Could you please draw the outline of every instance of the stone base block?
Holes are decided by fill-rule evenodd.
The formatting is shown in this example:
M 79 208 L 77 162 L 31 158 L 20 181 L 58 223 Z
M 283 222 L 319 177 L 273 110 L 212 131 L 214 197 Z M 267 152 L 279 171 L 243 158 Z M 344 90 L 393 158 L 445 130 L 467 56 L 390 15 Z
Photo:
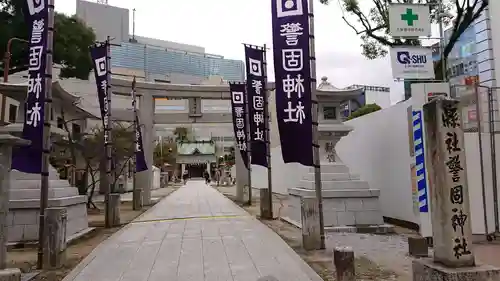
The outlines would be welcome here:
M 359 190 L 323 190 L 323 206 L 324 222 L 325 228 L 342 227 L 358 227 L 362 226 L 371 227 L 384 224 L 383 218 L 380 207 L 379 198 L 379 190 L 373 189 L 363 189 Z M 288 190 L 290 195 L 288 205 L 288 209 L 287 213 L 289 218 L 294 221 L 301 222 L 300 211 L 300 204 L 301 198 L 308 197 L 315 197 L 315 191 L 311 189 L 299 188 L 292 188 Z
M 8 242 L 12 244 L 23 243 L 29 243 L 38 240 L 39 209 L 39 200 L 10 200 L 10 210 L 7 218 L 8 232 Z M 69 237 L 87 229 L 88 225 L 87 210 L 86 206 L 87 198 L 86 196 L 75 196 L 66 198 L 50 199 L 48 202 L 48 207 L 64 207 L 67 211 L 66 235 Z
M 428 246 L 427 239 L 424 237 L 417 237 L 411 236 L 409 237 L 408 238 L 408 248 L 409 254 L 410 256 L 419 257 L 428 257 Z
M 0 281 L 21 281 L 21 272 L 20 270 L 16 268 L 11 268 L 13 269 L 6 269 L 0 270 Z
M 377 234 L 388 234 L 393 233 L 395 232 L 394 227 L 393 225 L 387 224 L 381 224 L 383 225 L 351 226 L 345 226 L 329 227 L 325 227 L 325 231 L 329 232 L 354 233 Z
M 436 281 L 434 280 L 445 281 L 500 281 L 500 268 L 487 265 L 480 265 L 473 267 L 457 268 L 449 268 L 433 262 L 432 258 L 425 258 L 421 259 L 413 260 L 412 266 L 413 276 L 413 281 Z

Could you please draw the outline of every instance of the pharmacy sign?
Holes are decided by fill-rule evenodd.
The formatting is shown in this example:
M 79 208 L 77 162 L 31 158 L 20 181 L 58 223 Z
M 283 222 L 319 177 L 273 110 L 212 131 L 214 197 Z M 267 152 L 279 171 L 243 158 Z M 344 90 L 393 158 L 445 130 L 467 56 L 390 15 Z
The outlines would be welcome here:
M 413 38 L 423 36 L 431 36 L 430 8 L 428 5 L 414 4 L 391 4 L 389 7 L 389 15 L 390 35 L 397 38 Z

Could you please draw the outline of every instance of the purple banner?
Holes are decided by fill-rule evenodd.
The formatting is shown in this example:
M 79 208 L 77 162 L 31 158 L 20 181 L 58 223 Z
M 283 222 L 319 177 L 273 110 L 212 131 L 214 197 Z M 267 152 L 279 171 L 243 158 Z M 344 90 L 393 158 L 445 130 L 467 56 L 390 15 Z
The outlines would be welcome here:
M 139 118 L 136 114 L 135 119 L 137 126 L 136 135 L 135 133 L 136 141 L 135 152 L 136 172 L 140 172 L 148 170 L 148 169 L 145 158 L 143 147 L 142 135 L 139 120 Z
M 230 83 L 231 102 L 232 110 L 233 126 L 235 135 L 235 139 L 237 144 L 237 148 L 241 154 L 241 156 L 246 167 L 248 168 L 247 141 L 248 132 L 247 123 L 247 119 L 246 112 L 247 108 L 246 103 L 247 105 L 245 90 L 246 85 L 239 83 Z
M 267 96 L 265 91 L 264 62 L 264 49 L 258 49 L 252 46 L 245 45 L 245 52 L 246 72 L 247 76 L 246 81 L 246 88 L 249 105 L 248 107 L 250 120 L 250 124 L 251 160 L 251 164 L 259 165 L 264 167 L 268 167 L 267 158 L 265 115 L 264 111 L 267 104 L 266 100 Z
M 282 155 L 285 163 L 299 163 L 309 167 L 313 165 L 312 143 L 311 88 L 310 50 L 309 41 L 308 0 L 272 0 L 273 51 L 276 86 L 276 105 L 278 125 L 280 136 Z
M 108 111 L 109 107 L 107 97 L 108 91 L 108 87 L 107 83 L 108 79 L 107 62 L 107 44 L 97 44 L 90 47 L 90 51 L 92 60 L 94 62 L 93 67 L 97 89 L 98 98 L 103 126 L 106 131 L 108 123 L 107 119 L 109 116 Z M 104 141 L 107 143 L 107 140 Z
M 26 173 L 41 174 L 43 145 L 44 112 L 45 102 L 46 82 L 47 52 L 48 30 L 48 0 L 25 0 L 24 13 L 25 17 L 25 21 L 30 28 L 29 45 L 29 52 L 28 87 L 26 100 L 24 106 L 24 123 L 23 127 L 22 138 L 32 141 L 30 145 L 26 147 L 16 147 L 13 151 L 12 168 Z

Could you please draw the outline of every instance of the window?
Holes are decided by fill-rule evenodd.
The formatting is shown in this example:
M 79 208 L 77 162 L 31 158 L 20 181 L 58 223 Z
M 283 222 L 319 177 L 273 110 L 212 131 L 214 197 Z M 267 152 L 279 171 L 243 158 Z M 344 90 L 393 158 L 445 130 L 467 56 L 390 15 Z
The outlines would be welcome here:
M 57 120 L 57 128 L 63 129 L 64 125 L 64 120 L 60 117 L 58 117 Z
M 81 129 L 80 125 L 73 123 L 72 125 L 72 129 L 73 139 L 75 140 L 79 140 L 81 136 Z
M 337 111 L 336 107 L 329 106 L 325 106 L 324 108 L 323 106 L 323 111 L 324 119 L 327 120 L 333 120 L 337 119 Z
M 15 123 L 17 118 L 17 113 L 18 107 L 16 105 L 10 104 L 9 107 L 9 117 L 8 121 L 11 123 Z

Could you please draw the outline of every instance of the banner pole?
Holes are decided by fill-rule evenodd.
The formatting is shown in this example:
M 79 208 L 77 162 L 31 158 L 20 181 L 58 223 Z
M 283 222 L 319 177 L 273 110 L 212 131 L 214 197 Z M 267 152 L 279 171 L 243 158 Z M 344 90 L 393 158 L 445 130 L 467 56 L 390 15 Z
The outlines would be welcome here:
M 134 144 L 133 165 L 134 163 L 133 172 L 133 210 L 140 210 L 142 207 L 142 189 L 137 188 L 137 152 L 139 144 L 139 137 L 138 130 L 140 130 L 140 127 L 138 123 L 137 105 L 136 82 L 136 77 L 134 76 L 132 84 L 132 95 L 133 115 L 134 121 L 133 119 L 134 137 Z M 162 145 L 160 142 L 160 146 Z
M 106 45 L 106 69 L 107 73 L 106 80 L 107 78 L 106 95 L 107 104 L 105 114 L 107 115 L 105 119 L 104 138 L 108 142 L 105 142 L 106 166 L 106 175 L 108 182 L 109 188 L 106 189 L 105 202 L 105 226 L 108 228 L 112 227 L 112 222 L 109 216 L 111 207 L 109 198 L 110 194 L 114 192 L 114 180 L 112 176 L 112 150 L 111 117 L 112 119 L 111 112 L 111 66 L 110 37 L 108 36 L 105 43 Z
M 265 132 L 266 152 L 268 168 L 267 170 L 268 180 L 268 201 L 269 219 L 274 219 L 273 213 L 272 190 L 272 175 L 271 154 L 271 150 L 270 145 L 271 141 L 270 134 L 270 123 L 269 100 L 270 92 L 268 91 L 267 62 L 267 47 L 265 43 L 263 46 L 263 60 L 264 92 L 265 97 L 264 98 L 264 112 Z
M 248 205 L 251 206 L 252 204 L 252 177 L 251 156 L 251 142 L 250 121 L 250 115 L 249 108 L 250 108 L 248 96 L 248 91 L 245 90 L 244 98 L 246 102 L 245 110 L 246 120 L 245 125 L 247 128 L 246 147 L 248 166 L 247 165 L 248 177 Z
M 320 249 L 325 249 L 325 241 L 324 224 L 322 191 L 320 159 L 319 150 L 318 114 L 318 110 L 319 112 L 316 90 L 316 67 L 314 35 L 314 18 L 313 16 L 314 12 L 313 8 L 314 4 L 313 5 L 314 0 L 308 0 L 309 8 L 309 14 L 308 18 L 309 24 L 309 32 L 310 36 L 309 41 L 310 57 L 311 79 L 311 96 L 312 104 L 311 108 L 312 128 L 313 144 L 312 142 L 315 188 L 316 198 L 318 202 L 319 221 L 320 231 Z
M 48 205 L 49 173 L 49 161 L 51 145 L 50 142 L 51 117 L 52 105 L 52 66 L 53 56 L 52 58 L 53 42 L 54 14 L 54 0 L 48 0 L 48 6 L 47 43 L 46 51 L 45 86 L 44 120 L 42 144 L 43 149 L 42 153 L 41 174 L 41 187 L 40 200 L 39 221 L 38 244 L 37 266 L 38 270 L 43 268 L 43 258 L 44 254 L 43 250 L 45 242 L 45 211 Z

